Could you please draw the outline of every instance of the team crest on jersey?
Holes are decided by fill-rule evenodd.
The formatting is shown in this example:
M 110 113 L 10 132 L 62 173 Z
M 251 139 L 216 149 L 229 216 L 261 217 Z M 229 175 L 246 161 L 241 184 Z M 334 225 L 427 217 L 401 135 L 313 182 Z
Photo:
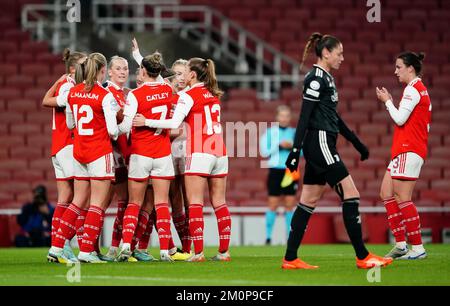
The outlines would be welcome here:
M 320 84 L 319 82 L 314 80 L 314 82 L 313 80 L 310 84 L 310 86 L 313 90 L 317 90 L 316 91 L 320 89 Z

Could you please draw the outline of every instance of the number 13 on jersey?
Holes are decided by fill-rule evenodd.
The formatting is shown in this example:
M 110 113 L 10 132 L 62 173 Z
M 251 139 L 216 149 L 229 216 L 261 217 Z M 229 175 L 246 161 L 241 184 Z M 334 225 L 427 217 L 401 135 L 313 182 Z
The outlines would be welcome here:
M 220 122 L 220 115 L 221 109 L 219 104 L 215 104 L 211 106 L 211 107 L 207 105 L 204 106 L 204 110 L 206 122 L 207 131 L 207 135 L 220 134 L 222 133 L 222 128 Z

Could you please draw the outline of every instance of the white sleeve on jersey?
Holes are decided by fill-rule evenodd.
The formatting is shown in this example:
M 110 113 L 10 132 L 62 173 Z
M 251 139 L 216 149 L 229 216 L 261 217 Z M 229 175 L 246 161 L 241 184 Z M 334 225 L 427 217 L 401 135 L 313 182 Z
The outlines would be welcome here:
M 179 128 L 181 124 L 189 113 L 194 103 L 193 99 L 186 93 L 182 93 L 179 97 L 178 102 L 173 115 L 171 119 L 162 120 L 158 120 L 146 119 L 145 122 L 145 126 L 152 128 L 157 128 L 172 129 Z
M 134 59 L 137 63 L 140 66 L 142 62 L 143 58 L 139 51 L 140 50 L 136 50 L 132 52 L 132 55 Z
M 56 102 L 59 107 L 66 107 L 68 95 L 71 88 L 74 87 L 74 84 L 70 82 L 66 82 L 60 87 L 58 96 L 56 98 Z
M 407 86 L 404 91 L 403 96 L 398 109 L 396 108 L 391 100 L 388 100 L 385 104 L 389 113 L 391 117 L 398 126 L 402 126 L 409 119 L 410 115 L 416 106 L 420 101 L 421 98 L 419 92 L 412 86 Z
M 138 103 L 136 98 L 134 94 L 131 92 L 127 95 L 127 101 L 124 107 L 124 111 L 123 115 L 124 115 L 123 121 L 119 124 L 119 134 L 122 134 L 129 133 L 132 127 L 132 122 L 137 112 Z
M 72 111 L 70 107 L 68 105 L 65 109 L 66 120 L 66 124 L 69 129 L 71 130 L 75 128 L 75 119 Z
M 117 102 L 112 94 L 113 93 L 108 93 L 104 98 L 103 97 L 102 106 L 105 118 L 108 133 L 113 140 L 116 140 L 119 134 L 119 130 L 117 124 L 116 115 L 120 107 L 119 107 Z

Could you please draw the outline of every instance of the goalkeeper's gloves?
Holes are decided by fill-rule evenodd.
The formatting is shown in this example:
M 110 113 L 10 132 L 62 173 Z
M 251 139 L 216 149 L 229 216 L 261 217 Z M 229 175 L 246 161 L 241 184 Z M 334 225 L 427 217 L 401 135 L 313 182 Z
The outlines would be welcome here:
M 355 139 L 352 140 L 352 143 L 354 147 L 360 154 L 361 155 L 360 160 L 363 161 L 368 159 L 370 154 L 369 151 L 368 147 L 365 145 L 355 136 Z
M 294 147 L 291 151 L 287 159 L 285 164 L 288 169 L 292 172 L 296 171 L 298 168 L 300 156 L 300 148 Z

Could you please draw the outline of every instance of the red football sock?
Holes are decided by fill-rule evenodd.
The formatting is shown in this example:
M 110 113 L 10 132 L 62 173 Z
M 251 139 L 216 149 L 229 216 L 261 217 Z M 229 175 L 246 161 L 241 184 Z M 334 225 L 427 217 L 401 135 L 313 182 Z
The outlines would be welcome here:
M 137 248 L 141 250 L 146 250 L 148 247 L 151 235 L 154 225 L 156 222 L 156 214 L 155 210 L 153 210 L 149 217 L 148 223 L 147 224 L 146 229 L 143 234 L 141 239 L 139 240 Z
M 139 214 L 141 207 L 138 205 L 133 203 L 129 203 L 125 211 L 124 217 L 123 220 L 123 230 L 122 234 L 123 238 L 123 243 L 128 243 L 131 245 L 134 234 L 137 226 Z
M 76 226 L 76 234 L 79 248 L 81 248 L 84 232 L 84 225 L 86 216 L 88 212 L 88 210 L 82 210 L 81 209 L 80 214 L 77 219 L 75 224 Z
M 185 221 L 184 225 L 185 239 L 182 243 L 183 252 L 190 253 L 191 250 L 192 240 L 190 236 L 189 227 L 189 208 L 186 209 Z
M 396 242 L 406 242 L 405 228 L 402 213 L 394 197 L 383 201 L 387 214 L 388 221 L 390 229 L 395 238 Z
M 80 249 L 81 252 L 85 252 L 90 253 L 95 251 L 95 245 L 101 230 L 101 219 L 103 218 L 104 212 L 99 206 L 91 205 L 86 216 L 84 225 L 84 229 L 83 240 Z
M 226 204 L 224 204 L 214 209 L 217 220 L 219 237 L 219 251 L 220 253 L 224 253 L 228 250 L 230 241 L 231 227 L 231 217 L 228 208 Z
M 179 237 L 181 242 L 182 242 L 182 247 L 185 243 L 185 241 L 187 237 L 185 230 L 185 221 L 186 217 L 184 213 L 182 212 L 179 213 L 173 216 L 173 219 L 174 225 Z
M 51 240 L 53 245 L 54 240 L 57 232 L 59 228 L 60 220 L 63 215 L 65 211 L 69 205 L 68 203 L 57 203 L 52 219 Z
M 135 234 L 133 238 L 132 249 L 133 252 L 137 244 L 142 238 L 146 230 L 148 223 L 150 215 L 147 211 L 141 210 L 139 214 L 138 221 L 137 230 L 136 228 Z
M 114 247 L 119 247 L 121 239 L 122 239 L 123 223 L 124 214 L 127 206 L 127 202 L 125 201 L 117 201 L 118 205 L 116 217 L 114 223 L 113 229 L 111 246 Z
M 157 218 L 157 227 L 160 246 L 160 250 L 169 250 L 169 242 L 171 239 L 171 233 L 170 222 L 171 220 L 169 208 L 167 203 L 160 203 L 155 205 L 156 214 Z
M 79 207 L 72 203 L 65 211 L 63 215 L 60 219 L 60 223 L 59 228 L 55 236 L 54 242 L 52 246 L 60 248 L 63 248 L 65 243 L 66 239 L 69 239 L 75 235 L 76 229 L 75 224 L 78 217 L 81 211 Z
M 420 225 L 420 218 L 414 203 L 411 201 L 406 201 L 398 204 L 399 207 L 402 213 L 404 222 L 406 229 L 406 233 L 408 237 L 408 241 L 413 245 L 421 245 L 422 243 Z
M 100 230 L 98 236 L 97 234 L 97 239 L 95 243 L 94 244 L 95 252 L 96 250 L 97 254 L 101 254 L 100 243 L 100 239 L 103 227 L 104 221 L 104 212 L 101 216 L 100 223 L 100 227 L 99 225 Z
M 193 241 L 195 253 L 198 254 L 203 251 L 203 231 L 204 227 L 203 210 L 203 204 L 191 204 L 189 207 L 189 224 L 190 236 Z

